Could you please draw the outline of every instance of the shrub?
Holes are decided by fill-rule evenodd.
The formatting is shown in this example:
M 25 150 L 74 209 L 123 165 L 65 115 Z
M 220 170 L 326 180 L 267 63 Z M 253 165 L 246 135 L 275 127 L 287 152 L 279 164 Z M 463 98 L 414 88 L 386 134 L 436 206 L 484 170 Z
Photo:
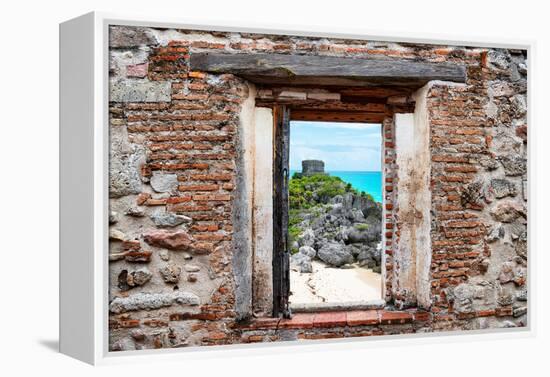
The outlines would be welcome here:
M 302 176 L 295 173 L 289 183 L 289 202 L 290 208 L 297 209 L 308 209 L 318 204 L 326 203 L 332 198 L 337 195 L 342 195 L 348 192 L 357 193 L 349 183 L 347 184 L 338 177 L 321 174 L 308 176 Z
M 360 231 L 365 231 L 369 229 L 369 224 L 356 224 L 354 225 L 355 229 L 356 229 Z

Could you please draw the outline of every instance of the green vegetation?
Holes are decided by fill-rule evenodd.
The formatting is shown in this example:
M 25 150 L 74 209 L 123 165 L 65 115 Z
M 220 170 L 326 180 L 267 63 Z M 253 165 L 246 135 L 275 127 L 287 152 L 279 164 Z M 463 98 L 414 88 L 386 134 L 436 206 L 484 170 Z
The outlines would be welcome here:
M 294 245 L 303 230 L 303 226 L 304 216 L 309 215 L 310 220 L 318 217 L 325 213 L 327 205 L 332 198 L 338 195 L 343 195 L 347 193 L 351 193 L 358 196 L 367 197 L 374 202 L 374 200 L 371 195 L 363 191 L 359 192 L 353 188 L 351 184 L 344 181 L 339 177 L 322 174 L 308 176 L 304 176 L 299 173 L 294 173 L 289 182 L 289 221 L 288 228 L 290 245 Z M 368 224 L 356 224 L 355 228 L 359 230 L 368 230 Z M 294 254 L 299 250 L 291 246 L 291 253 Z
M 359 223 L 354 225 L 355 229 L 359 230 L 360 231 L 365 231 L 369 229 L 369 224 Z
M 308 209 L 319 204 L 326 203 L 333 197 L 337 195 L 342 195 L 348 192 L 358 194 L 349 183 L 346 184 L 341 178 L 322 174 L 307 176 L 295 173 L 289 183 L 289 204 L 291 209 Z
M 363 191 L 359 192 L 353 188 L 351 184 L 345 182 L 339 177 L 321 174 L 308 176 L 303 176 L 298 173 L 294 173 L 289 183 L 289 204 L 291 209 L 309 209 L 317 205 L 326 203 L 332 198 L 337 195 L 342 195 L 349 192 L 363 197 L 367 197 L 371 200 L 374 201 L 371 195 Z

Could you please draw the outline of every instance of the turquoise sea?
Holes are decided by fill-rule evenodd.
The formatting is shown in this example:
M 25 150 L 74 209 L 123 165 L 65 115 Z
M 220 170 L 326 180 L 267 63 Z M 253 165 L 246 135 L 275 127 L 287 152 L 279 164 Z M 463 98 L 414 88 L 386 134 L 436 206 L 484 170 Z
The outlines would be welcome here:
M 351 184 L 354 188 L 360 192 L 363 191 L 370 194 L 377 202 L 382 202 L 382 172 L 378 171 L 327 171 L 332 176 L 338 176 L 344 181 Z M 291 170 L 291 175 L 295 172 Z

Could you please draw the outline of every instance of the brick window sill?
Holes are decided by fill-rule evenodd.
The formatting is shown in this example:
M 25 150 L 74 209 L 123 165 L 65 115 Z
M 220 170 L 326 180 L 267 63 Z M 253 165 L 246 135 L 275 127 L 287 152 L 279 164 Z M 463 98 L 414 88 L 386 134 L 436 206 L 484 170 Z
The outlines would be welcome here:
M 415 322 L 425 322 L 431 320 L 431 314 L 425 311 L 417 310 L 398 311 L 380 310 L 351 310 L 347 311 L 337 311 L 310 313 L 298 313 L 293 315 L 291 319 L 283 319 L 266 317 L 262 318 L 258 318 L 239 325 L 242 330 L 291 329 L 329 328 L 336 327 L 349 327 L 371 325 L 384 325 L 403 324 Z

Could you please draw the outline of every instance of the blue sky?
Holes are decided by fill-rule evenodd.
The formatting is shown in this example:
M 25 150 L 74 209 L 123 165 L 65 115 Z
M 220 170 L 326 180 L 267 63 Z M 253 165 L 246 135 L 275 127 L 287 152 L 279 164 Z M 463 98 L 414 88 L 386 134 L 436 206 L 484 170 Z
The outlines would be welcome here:
M 381 132 L 380 125 L 376 124 L 321 122 L 292 121 L 290 128 L 290 169 L 301 171 L 301 161 L 305 159 L 319 159 L 325 161 L 325 170 L 330 171 L 381 171 Z

